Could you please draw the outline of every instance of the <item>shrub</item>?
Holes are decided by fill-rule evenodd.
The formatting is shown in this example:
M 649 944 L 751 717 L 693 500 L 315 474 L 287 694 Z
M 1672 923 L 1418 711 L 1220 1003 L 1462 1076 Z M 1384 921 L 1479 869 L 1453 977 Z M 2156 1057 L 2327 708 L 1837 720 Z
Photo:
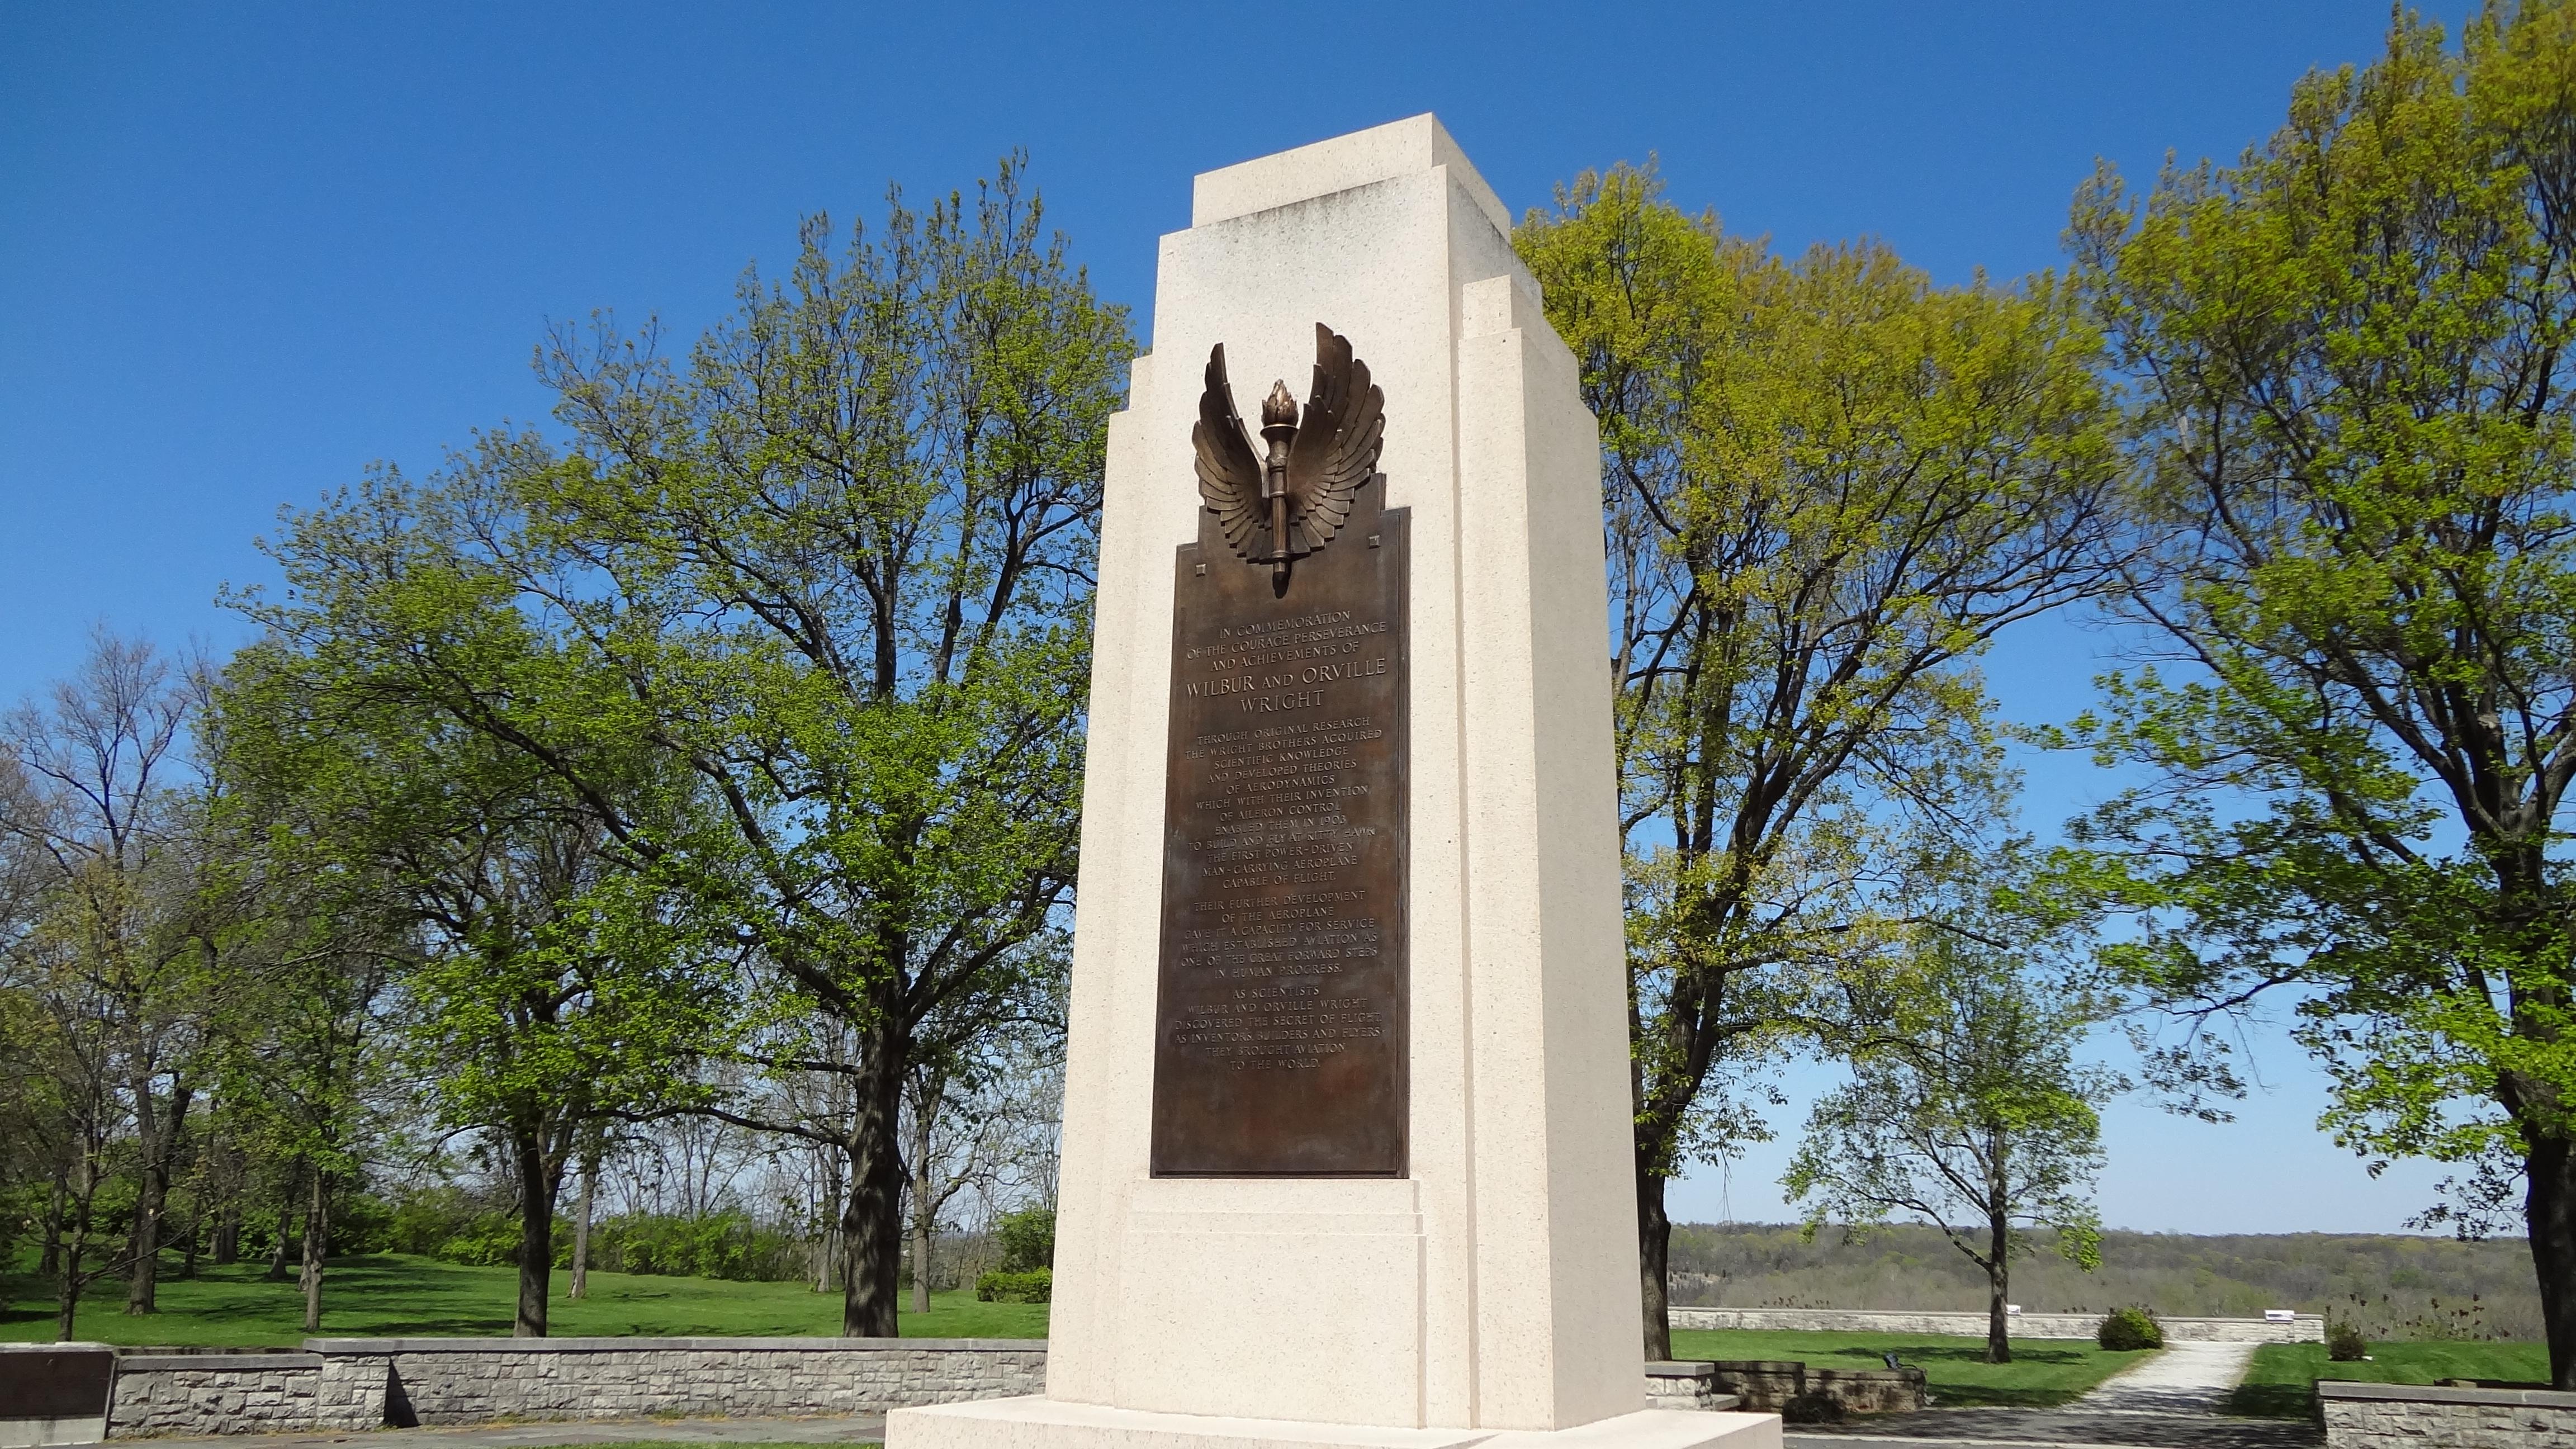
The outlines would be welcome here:
M 1051 1268 L 1056 1215 L 1052 1208 L 1038 1207 L 1008 1214 L 999 1219 L 994 1228 L 1001 1252 L 1000 1270 L 1006 1273 L 1020 1273 Z
M 2325 1339 L 2329 1360 L 2337 1362 L 2358 1362 L 2368 1356 L 2369 1344 L 2357 1328 L 2348 1322 L 2336 1321 L 2327 1325 Z
M 987 1271 L 976 1279 L 976 1297 L 982 1301 L 1002 1303 L 1048 1303 L 1051 1299 L 1052 1274 L 1050 1269 L 1042 1267 L 1023 1272 Z
M 521 1228 L 516 1212 L 501 1211 L 478 1214 L 456 1225 L 449 1235 L 431 1248 L 430 1255 L 442 1261 L 471 1266 L 496 1266 L 516 1263 L 520 1244 Z
M 591 1265 L 599 1270 L 647 1275 L 691 1276 L 738 1281 L 797 1280 L 805 1275 L 806 1247 L 778 1229 L 761 1226 L 739 1210 L 726 1210 L 700 1217 L 637 1215 L 596 1220 L 590 1241 Z M 558 1224 L 557 1264 L 569 1267 L 571 1238 L 568 1226 Z
M 380 1198 L 362 1193 L 351 1193 L 331 1205 L 329 1228 L 329 1247 L 332 1256 L 353 1256 L 387 1251 L 393 1243 L 396 1207 Z
M 2105 1317 L 2097 1333 L 2097 1342 L 2106 1350 L 2127 1351 L 2163 1348 L 2164 1342 L 2160 1325 L 2149 1311 L 2142 1307 L 2124 1307 L 2114 1311 Z

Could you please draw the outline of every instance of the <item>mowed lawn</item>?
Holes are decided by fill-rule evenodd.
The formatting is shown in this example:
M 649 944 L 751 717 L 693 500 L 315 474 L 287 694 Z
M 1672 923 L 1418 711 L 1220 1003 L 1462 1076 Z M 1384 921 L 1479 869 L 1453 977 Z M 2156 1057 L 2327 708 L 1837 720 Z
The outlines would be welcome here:
M 1895 1351 L 1904 1365 L 1923 1368 L 1936 1407 L 2006 1406 L 2043 1407 L 2065 1403 L 2151 1355 L 2153 1351 L 2113 1352 L 2083 1340 L 2011 1339 L 2012 1363 L 1987 1365 L 1984 1338 L 1891 1333 L 1700 1330 L 1675 1330 L 1672 1335 L 1674 1356 L 1682 1360 L 1789 1360 L 1841 1371 L 1884 1369 L 1883 1353 Z
M 2367 1362 L 2333 1362 L 2323 1344 L 2266 1344 L 2258 1349 L 2227 1410 L 2240 1415 L 2305 1418 L 2311 1413 L 2314 1383 L 2321 1379 L 2402 1384 L 2430 1384 L 2449 1378 L 2544 1384 L 2548 1381 L 2548 1353 L 2543 1342 L 2373 1342 Z
M 333 1260 L 326 1274 L 322 1326 L 316 1336 L 303 1331 L 301 1298 L 294 1282 L 266 1283 L 264 1263 L 202 1268 L 196 1280 L 181 1279 L 168 1267 L 158 1292 L 160 1313 L 126 1316 L 123 1281 L 100 1282 L 85 1296 L 76 1328 L 80 1338 L 117 1344 L 205 1347 L 286 1347 L 310 1337 L 508 1336 L 518 1291 L 514 1267 L 468 1267 L 400 1254 Z M 591 1272 L 585 1300 L 566 1298 L 569 1274 L 555 1271 L 549 1326 L 553 1336 L 829 1336 L 840 1332 L 840 1293 L 816 1294 L 806 1285 Z M 931 1312 L 899 1314 L 899 1330 L 906 1337 L 1043 1338 L 1048 1330 L 1048 1306 L 981 1303 L 962 1290 L 933 1295 Z M 45 1341 L 56 1337 L 51 1284 L 27 1274 L 1 1279 L 8 1307 L 0 1312 L 0 1341 Z

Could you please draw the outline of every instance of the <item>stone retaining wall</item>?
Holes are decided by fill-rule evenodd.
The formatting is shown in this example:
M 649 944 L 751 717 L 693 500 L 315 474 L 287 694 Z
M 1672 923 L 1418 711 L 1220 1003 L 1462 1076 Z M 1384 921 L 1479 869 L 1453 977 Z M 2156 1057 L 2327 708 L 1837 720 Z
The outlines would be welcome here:
M 2331 1381 L 2316 1384 L 2317 1401 L 2330 1449 L 2542 1449 L 2576 1449 L 2576 1393 L 2541 1390 L 2431 1387 Z
M 1850 1415 L 1920 1410 L 1928 1401 L 1925 1371 L 1917 1367 L 1859 1371 L 1819 1369 L 1795 1361 L 1717 1361 L 1712 1364 L 1712 1385 L 1717 1391 L 1735 1396 L 1746 1411 L 1779 1413 L 1792 1422 L 1833 1422 Z
M 1715 1363 L 1706 1361 L 1651 1361 L 1646 1364 L 1646 1409 L 1722 1412 L 1737 1410 L 1740 1406 L 1739 1397 L 1721 1391 L 1714 1382 Z
M 609 1420 L 667 1416 L 779 1417 L 883 1412 L 891 1408 L 1044 1393 L 1046 1344 L 1039 1340 L 644 1338 L 313 1339 L 299 1353 L 149 1352 L 120 1354 L 106 1433 L 112 1438 L 298 1431 L 349 1432 L 376 1428 L 475 1424 L 495 1420 Z M 1704 1362 L 1649 1365 L 1644 1387 L 1650 1407 L 1720 1410 L 1738 1407 L 1738 1393 L 1721 1369 L 1779 1369 L 1783 1376 L 1759 1379 L 1759 1391 L 1781 1399 L 1822 1395 L 1858 1413 L 1898 1405 L 1872 1383 L 1899 1375 L 1810 1372 L 1801 1365 L 1714 1365 Z M 1909 1369 L 1913 1397 L 1903 1406 L 1920 1406 L 1921 1371 Z
M 539 1340 L 406 1339 L 402 1340 L 310 1340 L 307 1346 L 328 1357 L 384 1361 L 388 1370 L 383 1420 L 397 1426 L 467 1424 L 499 1418 L 620 1419 L 659 1415 L 767 1417 L 875 1412 L 895 1408 L 1044 1392 L 1045 1345 L 1025 1340 L 746 1338 L 568 1338 Z
M 787 1416 L 880 1412 L 896 1407 L 1044 1392 L 1045 1344 L 1026 1340 L 752 1338 L 594 1339 L 315 1339 L 297 1353 L 120 1353 L 106 1433 L 112 1437 L 363 1430 L 386 1426 L 468 1424 L 503 1418 L 574 1420 L 680 1415 Z
M 119 1354 L 107 1432 L 110 1437 L 272 1432 L 358 1426 L 322 1423 L 318 1412 L 324 1359 L 317 1353 L 239 1354 Z
M 1986 1312 L 1679 1307 L 1669 1309 L 1673 1329 L 1915 1333 L 1983 1337 L 1989 1325 Z M 2324 1321 L 2321 1315 L 2301 1314 L 2287 1323 L 2255 1318 L 2159 1318 L 2168 1342 L 2323 1342 Z M 2093 1339 L 2104 1316 L 2099 1314 L 2022 1314 L 2009 1320 L 2013 1337 L 2040 1339 Z

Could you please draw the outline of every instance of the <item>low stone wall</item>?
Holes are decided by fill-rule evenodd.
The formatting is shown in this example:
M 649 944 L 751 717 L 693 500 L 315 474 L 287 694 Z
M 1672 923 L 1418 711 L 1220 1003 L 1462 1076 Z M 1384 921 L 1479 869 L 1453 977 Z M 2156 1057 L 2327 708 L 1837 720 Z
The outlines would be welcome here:
M 1982 1337 L 1989 1326 L 1985 1312 L 1848 1310 L 1824 1309 L 1675 1307 L 1669 1310 L 1673 1329 L 1914 1333 Z M 2168 1342 L 2323 1342 L 2324 1322 L 2322 1315 L 2300 1314 L 2288 1323 L 2255 1318 L 2159 1318 Z M 2010 1318 L 2012 1336 L 2036 1339 L 2093 1339 L 2104 1316 L 2099 1314 L 2024 1313 Z
M 1779 1413 L 1792 1422 L 1832 1422 L 1848 1415 L 1912 1411 L 1927 1407 L 1926 1373 L 1918 1367 L 1859 1371 L 1817 1369 L 1795 1361 L 1716 1361 L 1710 1365 L 1712 1386 L 1719 1392 L 1735 1396 L 1746 1411 Z
M 2576 1393 L 2540 1390 L 2430 1387 L 2333 1381 L 2319 1381 L 2315 1389 L 2329 1449 L 2557 1449 L 2576 1449 Z
M 1646 1409 L 1723 1412 L 1735 1410 L 1741 1406 L 1738 1397 L 1721 1391 L 1716 1385 L 1714 1375 L 1716 1364 L 1705 1361 L 1651 1361 L 1646 1364 Z
M 315 1339 L 297 1353 L 120 1353 L 106 1431 L 110 1437 L 358 1430 L 395 1426 L 469 1424 L 504 1418 L 575 1420 L 680 1415 L 791 1416 L 879 1412 L 896 1407 L 1043 1392 L 1045 1347 L 1040 1340 L 595 1338 L 587 1339 Z
M 235 1354 L 119 1354 L 106 1432 L 112 1437 L 272 1432 L 358 1426 L 322 1423 L 318 1412 L 324 1359 L 317 1353 Z
M 722 1338 L 673 1339 L 569 1338 L 538 1340 L 407 1339 L 401 1340 L 310 1340 L 307 1346 L 328 1357 L 384 1361 L 388 1374 L 383 1422 L 403 1427 L 476 1423 L 499 1418 L 618 1419 L 660 1415 L 788 1416 L 842 1414 L 1044 1392 L 1045 1345 L 1025 1340 Z

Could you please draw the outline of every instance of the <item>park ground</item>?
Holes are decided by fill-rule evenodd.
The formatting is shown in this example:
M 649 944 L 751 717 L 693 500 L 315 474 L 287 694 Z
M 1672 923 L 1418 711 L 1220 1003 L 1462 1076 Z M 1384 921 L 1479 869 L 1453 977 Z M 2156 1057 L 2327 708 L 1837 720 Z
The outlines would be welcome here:
M 1890 1352 L 1925 1371 L 1937 1405 L 1946 1408 L 2047 1408 L 2071 1403 L 2147 1354 L 2112 1352 L 2078 1340 L 2015 1340 L 2012 1364 L 1985 1364 L 1982 1339 L 1911 1334 L 1684 1331 L 1673 1334 L 1679 1359 L 1795 1359 L 1819 1368 L 1872 1369 Z M 566 1298 L 569 1274 L 557 1271 L 549 1325 L 557 1336 L 821 1336 L 839 1332 L 841 1297 L 796 1284 L 591 1272 L 588 1298 Z M 515 1270 L 388 1254 L 337 1260 L 329 1264 L 321 1337 L 508 1335 L 516 1289 Z M 292 1346 L 306 1337 L 295 1283 L 266 1281 L 264 1264 L 201 1266 L 195 1278 L 176 1277 L 175 1265 L 160 1287 L 161 1313 L 126 1316 L 122 1281 L 97 1283 L 84 1299 L 77 1330 L 82 1338 L 124 1345 L 252 1348 Z M 2546 1350 L 2534 1342 L 2377 1343 L 2365 1363 L 2329 1363 L 2322 1345 L 2267 1345 L 2258 1351 L 2226 1410 L 2247 1416 L 2293 1418 L 2309 1414 L 2310 1385 L 2320 1377 L 2414 1384 L 2452 1378 L 2524 1382 L 2546 1380 Z M 1044 1338 L 1049 1323 L 1047 1305 L 978 1303 L 968 1291 L 934 1293 L 930 1312 L 898 1316 L 905 1337 Z M 50 1286 L 30 1274 L 0 1277 L 0 1341 L 45 1341 L 56 1336 Z

